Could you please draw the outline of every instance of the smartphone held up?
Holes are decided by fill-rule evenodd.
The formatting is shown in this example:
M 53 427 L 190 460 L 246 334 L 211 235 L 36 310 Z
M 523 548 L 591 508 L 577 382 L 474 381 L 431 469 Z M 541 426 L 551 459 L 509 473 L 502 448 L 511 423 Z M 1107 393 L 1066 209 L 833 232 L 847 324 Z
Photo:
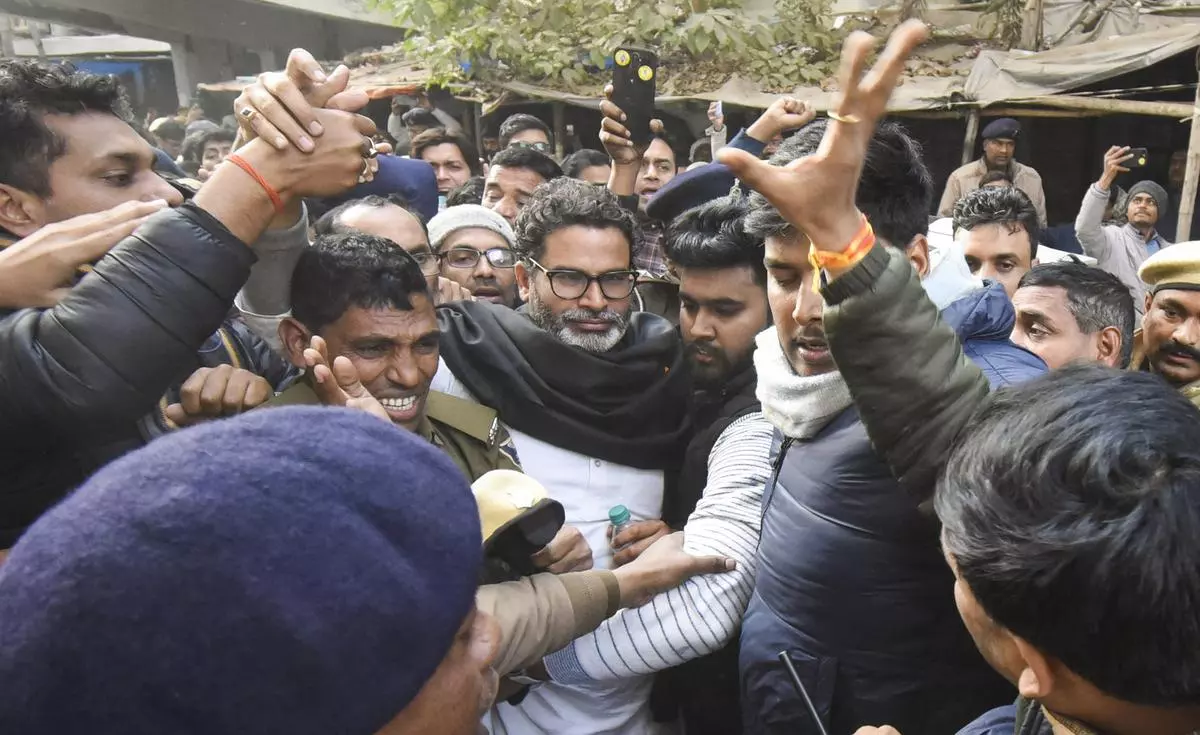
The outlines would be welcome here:
M 656 88 L 659 61 L 657 53 L 649 49 L 633 47 L 620 47 L 614 53 L 612 100 L 626 116 L 624 126 L 629 130 L 632 142 L 639 146 L 648 145 L 652 137 L 650 122 L 654 115 Z

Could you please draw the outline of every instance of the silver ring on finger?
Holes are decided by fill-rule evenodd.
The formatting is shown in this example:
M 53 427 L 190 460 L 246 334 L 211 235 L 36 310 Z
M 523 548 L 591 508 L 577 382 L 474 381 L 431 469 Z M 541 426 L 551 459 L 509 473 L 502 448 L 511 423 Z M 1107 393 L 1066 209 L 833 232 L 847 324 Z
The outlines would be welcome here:
M 373 140 L 364 136 L 363 143 L 363 157 L 367 159 L 372 159 L 378 156 L 379 152 Z

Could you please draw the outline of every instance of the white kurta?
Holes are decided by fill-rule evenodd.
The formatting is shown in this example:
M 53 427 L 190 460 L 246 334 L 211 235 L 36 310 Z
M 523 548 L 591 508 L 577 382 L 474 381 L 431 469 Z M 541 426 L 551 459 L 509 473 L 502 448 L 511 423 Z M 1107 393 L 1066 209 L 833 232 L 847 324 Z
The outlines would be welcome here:
M 563 449 L 508 427 L 524 471 L 544 485 L 550 495 L 564 505 L 566 523 L 579 529 L 591 547 L 596 568 L 610 568 L 613 553 L 607 542 L 608 512 L 614 505 L 626 505 L 635 521 L 661 518 L 664 479 L 662 471 L 637 469 Z M 547 682 L 532 689 L 519 706 L 497 705 L 483 721 L 493 735 L 606 735 L 645 734 L 655 732 L 649 706 L 652 676 L 641 676 L 614 682 L 570 686 Z M 442 361 L 431 388 L 474 401 L 473 397 Z

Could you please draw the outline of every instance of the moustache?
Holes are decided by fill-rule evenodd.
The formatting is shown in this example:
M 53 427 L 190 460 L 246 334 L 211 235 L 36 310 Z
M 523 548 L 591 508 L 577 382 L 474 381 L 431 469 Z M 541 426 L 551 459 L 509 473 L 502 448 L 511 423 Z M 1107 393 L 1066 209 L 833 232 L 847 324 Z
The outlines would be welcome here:
M 1191 359 L 1196 362 L 1200 363 L 1200 351 L 1193 347 L 1174 341 L 1172 341 L 1163 348 L 1163 352 L 1171 354 L 1180 355 Z
M 689 355 L 703 355 L 715 358 L 724 354 L 724 351 L 709 341 L 698 341 L 687 344 L 685 348 L 685 353 Z
M 619 313 L 611 308 L 607 308 L 598 312 L 588 309 L 578 308 L 568 310 L 563 313 L 560 318 L 564 321 L 605 321 L 619 325 L 625 323 L 625 318 Z

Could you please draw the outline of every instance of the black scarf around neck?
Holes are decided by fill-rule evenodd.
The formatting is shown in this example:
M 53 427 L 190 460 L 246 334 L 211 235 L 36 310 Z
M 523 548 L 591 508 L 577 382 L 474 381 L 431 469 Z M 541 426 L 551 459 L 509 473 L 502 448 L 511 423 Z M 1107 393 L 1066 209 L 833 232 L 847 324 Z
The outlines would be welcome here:
M 690 386 L 680 339 L 669 322 L 652 314 L 634 313 L 622 342 L 606 353 L 592 353 L 564 344 L 532 322 L 526 314 L 483 302 L 461 302 L 438 307 L 438 322 L 442 331 L 441 354 L 450 369 L 478 401 L 496 410 L 504 424 L 566 450 L 640 469 L 676 469 L 689 434 L 688 410 Z

